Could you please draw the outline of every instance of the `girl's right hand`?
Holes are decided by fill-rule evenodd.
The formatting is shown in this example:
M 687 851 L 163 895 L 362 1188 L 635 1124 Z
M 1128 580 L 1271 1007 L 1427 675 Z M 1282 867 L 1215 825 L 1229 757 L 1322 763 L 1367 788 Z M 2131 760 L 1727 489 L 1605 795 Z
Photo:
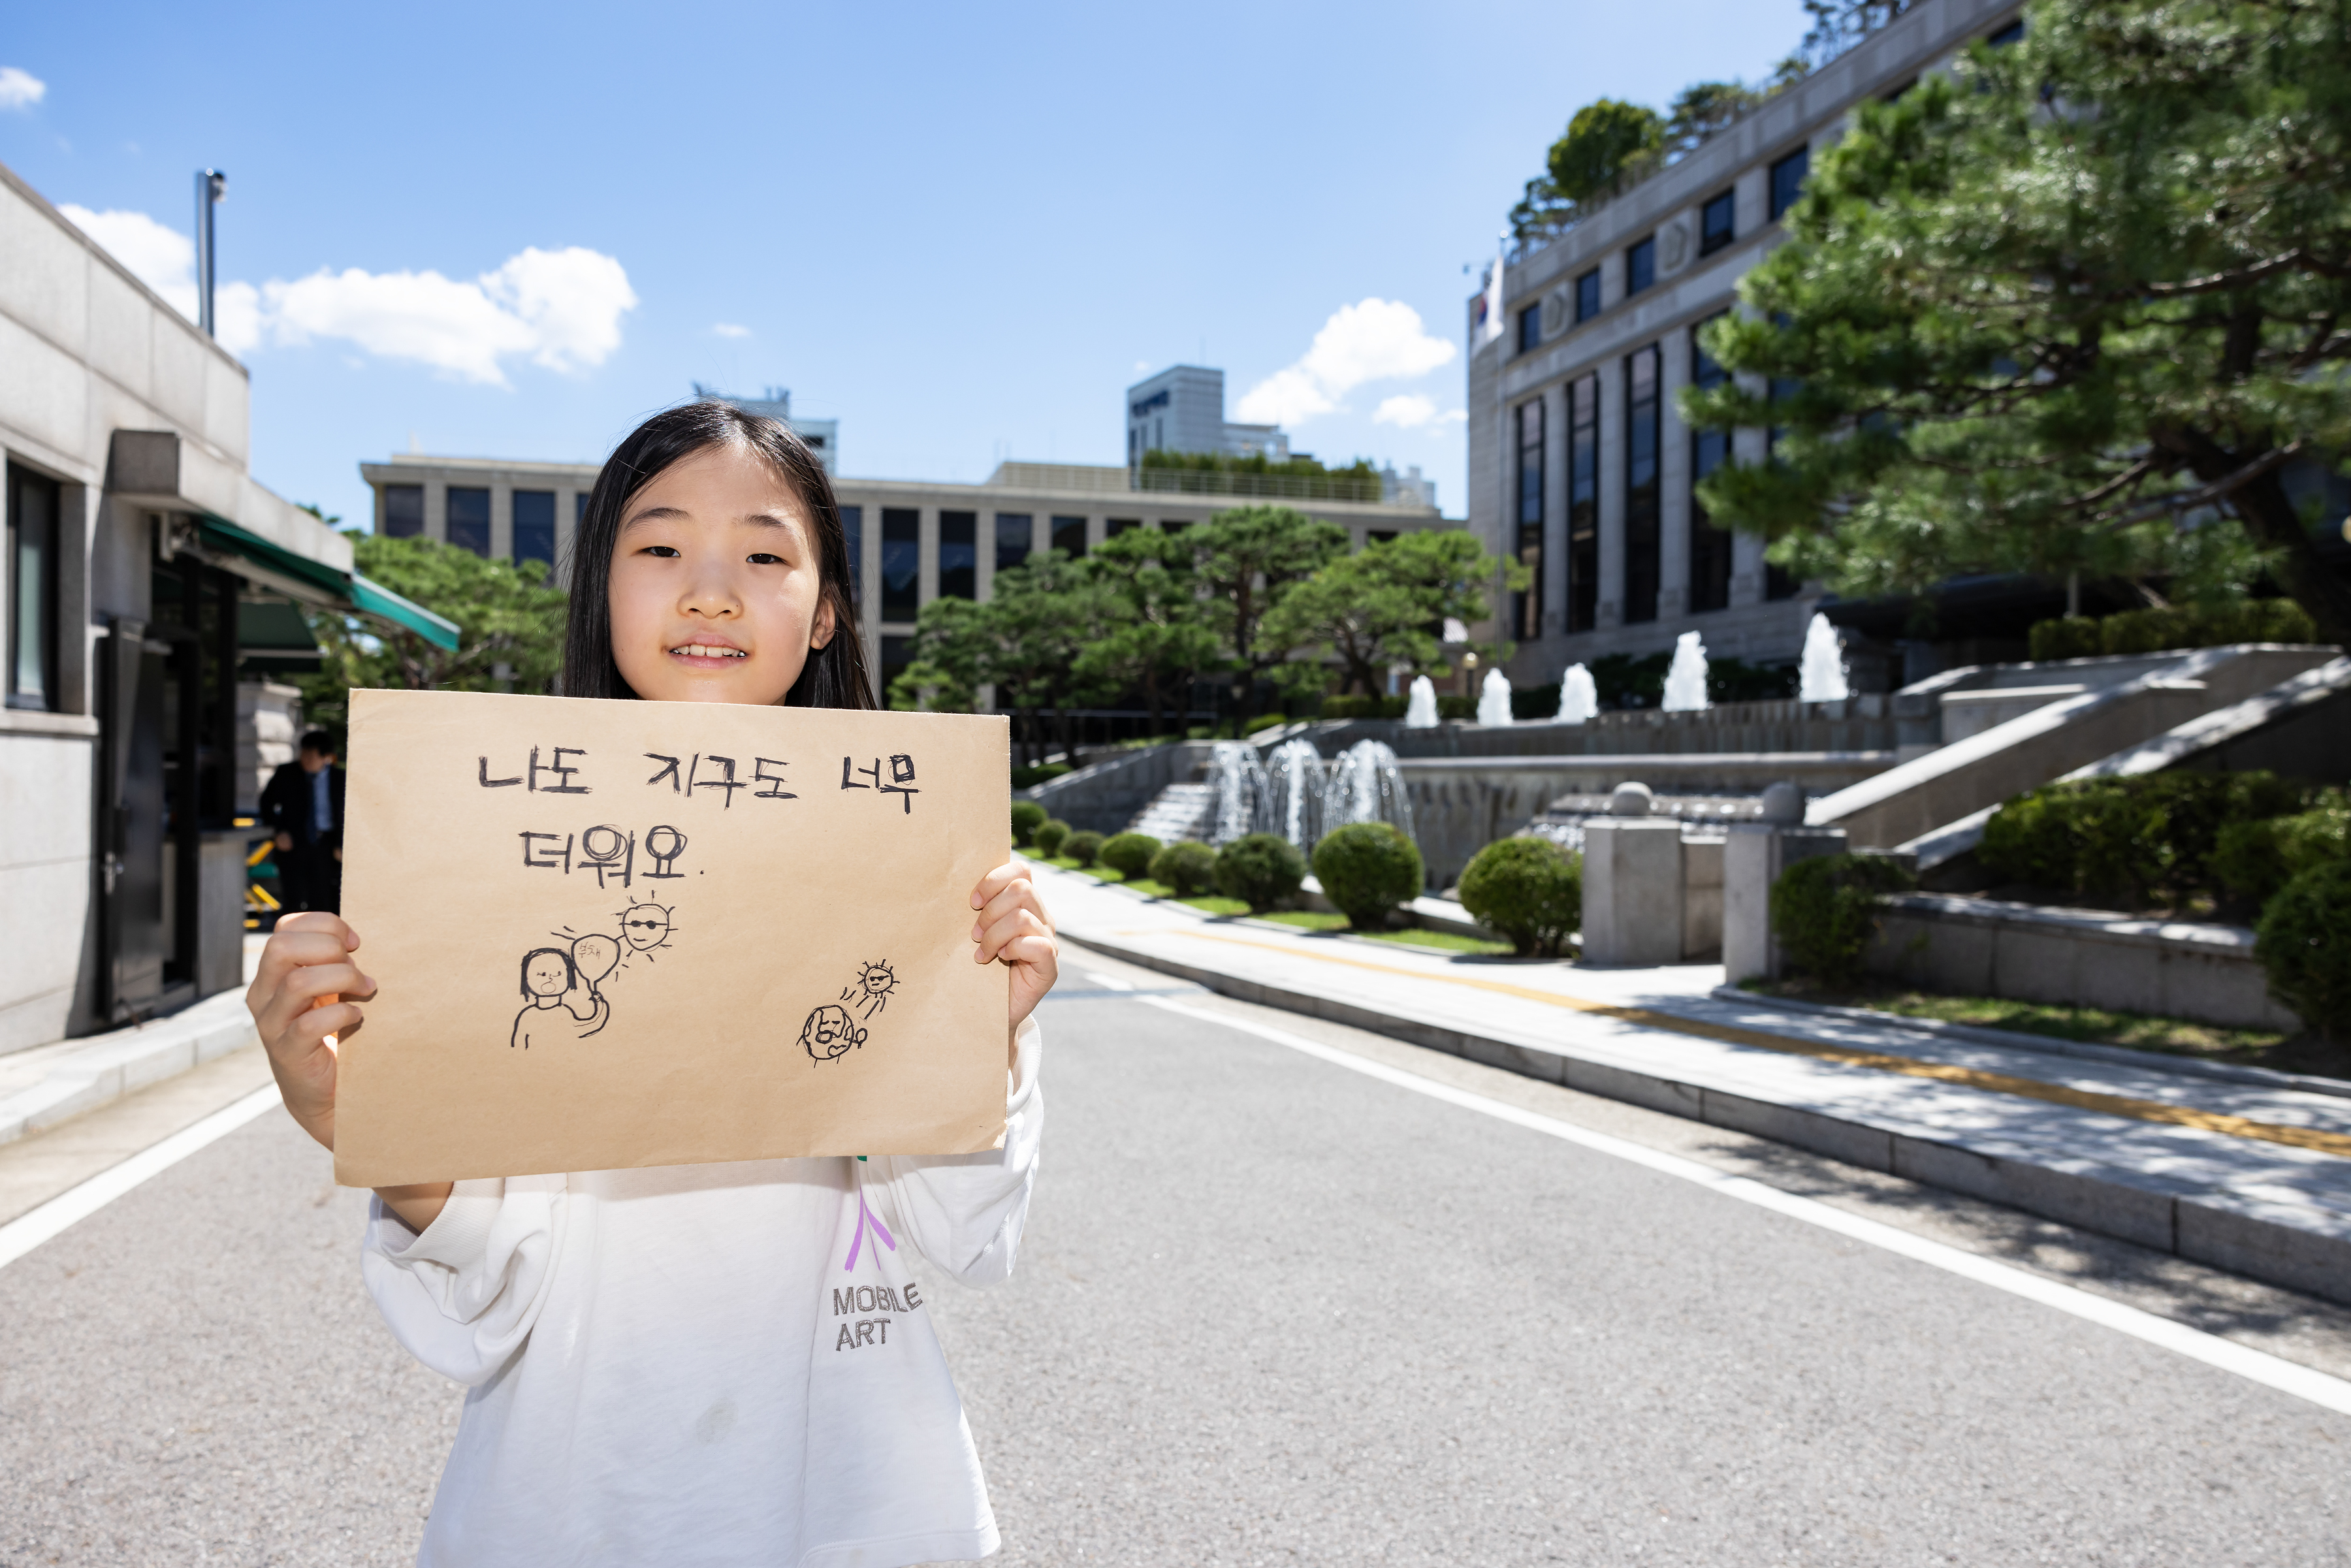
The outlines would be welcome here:
M 373 998 L 376 983 L 359 969 L 350 956 L 361 943 L 357 934 L 336 915 L 306 911 L 284 918 L 268 939 L 246 998 L 287 1111 L 300 1126 L 327 1149 L 333 1149 L 337 1056 L 327 1038 L 347 1039 L 362 1026 L 363 1015 L 357 1002 Z

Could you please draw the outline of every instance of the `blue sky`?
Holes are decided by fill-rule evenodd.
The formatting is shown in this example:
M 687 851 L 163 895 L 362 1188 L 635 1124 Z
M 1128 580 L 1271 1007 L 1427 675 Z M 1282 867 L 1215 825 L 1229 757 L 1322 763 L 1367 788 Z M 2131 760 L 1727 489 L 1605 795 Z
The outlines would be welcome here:
M 1652 0 L 1646 5 L 1034 6 L 798 7 L 35 5 L 10 0 L 0 42 L 0 158 L 59 206 L 72 204 L 131 267 L 183 298 L 193 170 L 210 164 L 230 176 L 219 221 L 223 330 L 253 371 L 253 471 L 267 486 L 357 520 L 369 513 L 356 463 L 414 445 L 426 453 L 596 460 L 643 415 L 705 384 L 791 387 L 796 413 L 840 418 L 842 467 L 852 475 L 978 481 L 998 459 L 1122 462 L 1123 387 L 1176 361 L 1223 367 L 1229 418 L 1282 416 L 1299 450 L 1422 465 L 1449 516 L 1463 509 L 1463 305 L 1508 208 L 1574 108 L 1602 95 L 1660 104 L 1691 79 L 1764 74 L 1803 31 L 1800 0 Z

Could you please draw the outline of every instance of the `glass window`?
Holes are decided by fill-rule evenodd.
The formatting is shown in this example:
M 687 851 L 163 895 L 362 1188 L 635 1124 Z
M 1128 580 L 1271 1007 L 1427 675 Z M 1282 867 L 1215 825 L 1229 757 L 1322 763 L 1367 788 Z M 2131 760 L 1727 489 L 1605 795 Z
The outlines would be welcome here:
M 1638 293 L 1655 284 L 1656 242 L 1653 235 L 1637 242 L 1628 248 L 1625 255 L 1627 297 Z
M 1596 267 L 1580 276 L 1575 282 L 1575 319 L 1578 323 L 1590 319 L 1599 314 L 1601 308 L 1601 270 Z
M 1567 630 L 1572 632 L 1587 632 L 1595 628 L 1599 582 L 1597 486 L 1599 377 L 1594 371 L 1571 383 L 1568 388 L 1568 578 Z
M 1062 551 L 1071 560 L 1083 558 L 1087 552 L 1086 520 L 1083 517 L 1054 516 L 1051 521 L 1050 548 Z
M 1628 623 L 1654 621 L 1657 617 L 1660 563 L 1659 452 L 1661 431 L 1661 406 L 1659 393 L 1660 348 L 1654 343 L 1627 356 L 1625 366 L 1627 408 L 1625 526 L 1625 621 Z
M 53 481 L 10 464 L 6 470 L 8 592 L 6 706 L 47 710 L 56 706 L 58 620 L 58 572 L 61 544 L 60 486 Z
M 1772 164 L 1770 170 L 1770 219 L 1777 222 L 1801 195 L 1808 172 L 1808 148 L 1800 148 Z
M 1735 237 L 1735 190 L 1726 190 L 1705 203 L 1701 210 L 1701 239 L 1699 253 L 1701 256 L 1713 254 L 1730 245 Z
M 1190 526 L 1189 520 L 1163 520 L 1160 526 L 1162 533 L 1171 535 L 1180 533 Z
M 1717 430 L 1691 431 L 1691 493 L 1689 514 L 1689 609 L 1694 612 L 1728 609 L 1732 558 L 1732 535 L 1713 524 L 1697 496 L 1696 485 L 1729 459 L 1729 433 Z M 1690 343 L 1690 381 L 1693 387 L 1703 390 L 1719 387 L 1728 380 L 1727 372 L 1699 344 L 1699 334 L 1708 322 L 1692 329 Z
M 1115 538 L 1130 529 L 1140 526 L 1140 520 L 1130 518 L 1112 518 L 1107 520 L 1105 529 L 1105 538 Z
M 525 560 L 539 560 L 552 569 L 555 554 L 555 496 L 553 492 L 517 490 L 513 494 L 513 559 L 518 564 Z
M 966 511 L 942 511 L 939 517 L 938 596 L 969 600 L 977 598 L 977 513 Z
M 838 507 L 842 525 L 847 559 L 848 582 L 848 595 L 852 603 L 855 604 L 862 591 L 862 507 L 858 505 L 842 505 Z
M 2001 47 L 2019 41 L 2024 37 L 2026 24 L 2021 17 L 1987 35 L 1986 43 L 1993 47 Z
M 575 532 L 586 521 L 590 499 L 590 492 L 575 492 L 574 497 L 574 519 Z
M 490 493 L 487 488 L 451 486 L 447 491 L 447 521 L 446 542 L 486 559 L 490 549 Z
M 1519 488 L 1516 537 L 1516 558 L 1532 572 L 1529 588 L 1513 595 L 1513 636 L 1523 641 L 1541 636 L 1544 486 L 1544 404 L 1539 397 L 1520 405 L 1516 410 Z
M 1374 529 L 1366 531 L 1366 544 L 1380 544 L 1393 542 L 1398 536 L 1398 530 L 1384 530 Z
M 995 570 L 1000 571 L 1020 565 L 1030 552 L 1033 537 L 1033 515 L 999 513 L 996 515 Z
M 1532 350 L 1541 344 L 1540 306 L 1522 308 L 1518 315 L 1517 351 L 1522 353 Z
M 910 623 L 916 619 L 919 606 L 919 512 L 914 508 L 883 508 L 882 512 L 882 621 Z M 884 639 L 885 659 L 888 638 Z
M 880 639 L 881 648 L 881 694 L 883 702 L 887 706 L 890 686 L 909 664 L 911 638 L 904 636 L 884 636 Z M 887 528 L 887 517 L 890 509 L 885 509 L 885 537 Z
M 423 488 L 422 485 L 388 485 L 383 487 L 384 531 L 387 537 L 395 538 L 417 537 L 423 534 L 424 526 Z

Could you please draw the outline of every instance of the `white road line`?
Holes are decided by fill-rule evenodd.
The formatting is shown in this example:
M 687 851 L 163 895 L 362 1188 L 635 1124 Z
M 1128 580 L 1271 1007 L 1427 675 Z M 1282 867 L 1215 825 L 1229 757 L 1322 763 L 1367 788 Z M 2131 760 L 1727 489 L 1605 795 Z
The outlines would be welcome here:
M 2168 1319 L 1852 1213 L 1693 1161 L 1489 1099 L 1265 1025 L 1154 996 L 1138 996 L 1135 1000 L 1167 1011 L 1245 1032 L 1390 1084 L 1604 1153 L 2083 1319 L 2336 1412 L 2351 1415 L 2351 1383 Z
M 143 1150 L 0 1228 L 0 1268 L 4 1268 L 133 1188 L 282 1103 L 275 1083 L 253 1092 L 223 1109 Z

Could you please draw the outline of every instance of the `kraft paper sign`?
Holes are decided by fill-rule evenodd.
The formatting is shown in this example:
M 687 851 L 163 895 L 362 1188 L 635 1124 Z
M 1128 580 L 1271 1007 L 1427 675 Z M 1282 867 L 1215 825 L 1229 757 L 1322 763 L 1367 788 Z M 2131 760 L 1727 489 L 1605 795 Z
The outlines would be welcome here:
M 361 689 L 351 693 L 343 912 L 364 943 L 357 958 L 381 988 L 340 1056 L 335 1135 L 336 1179 L 355 1186 L 825 1155 L 965 1153 L 996 1146 L 1003 1137 L 1008 975 L 975 962 L 969 891 L 1005 860 L 1008 722 L 1000 717 Z

